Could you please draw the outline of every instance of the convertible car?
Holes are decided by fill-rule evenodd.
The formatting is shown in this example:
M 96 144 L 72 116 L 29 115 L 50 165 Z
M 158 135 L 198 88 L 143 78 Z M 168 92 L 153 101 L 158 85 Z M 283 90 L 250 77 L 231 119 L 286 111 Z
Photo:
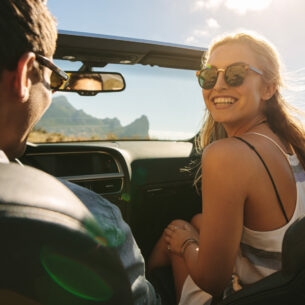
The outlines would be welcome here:
M 177 217 L 187 219 L 201 210 L 201 199 L 194 186 L 194 173 L 187 169 L 199 160 L 194 147 L 194 138 L 200 127 L 200 113 L 204 113 L 201 92 L 196 80 L 195 71 L 199 69 L 203 49 L 113 37 L 64 32 L 59 32 L 58 45 L 54 60 L 70 74 L 69 84 L 65 84 L 54 94 L 52 105 L 37 125 L 30 137 L 27 151 L 21 161 L 25 164 L 36 167 L 57 177 L 64 178 L 89 188 L 102 195 L 120 207 L 124 218 L 130 225 L 143 254 L 147 258 L 154 244 L 169 221 Z M 85 87 L 93 77 L 99 77 L 103 88 Z M 76 77 L 86 79 L 86 84 L 74 86 Z M 190 129 L 187 122 L 196 119 L 191 117 L 196 112 L 197 120 Z M 188 91 L 196 91 L 197 102 Z
M 31 133 L 25 154 L 20 160 L 23 164 L 31 166 L 60 178 L 68 180 L 93 190 L 107 198 L 119 207 L 125 220 L 130 226 L 145 259 L 147 259 L 152 249 L 167 224 L 173 219 L 180 218 L 188 220 L 195 214 L 201 211 L 200 189 L 193 183 L 201 156 L 196 149 L 196 136 L 200 129 L 204 111 L 204 105 L 196 77 L 196 70 L 200 69 L 201 58 L 206 49 L 201 48 L 134 39 L 63 31 L 59 31 L 58 45 L 54 58 L 55 63 L 65 70 L 70 77 L 69 81 L 62 84 L 54 94 L 51 106 Z M 298 234 L 292 231 L 285 244 L 285 254 L 289 264 L 283 266 L 283 270 L 272 277 L 252 286 L 250 290 L 246 288 L 231 299 L 226 299 L 227 304 L 287 304 L 287 299 L 294 305 L 293 299 L 304 301 L 305 273 L 304 221 L 300 221 L 297 228 Z M 164 281 L 168 279 L 165 274 Z

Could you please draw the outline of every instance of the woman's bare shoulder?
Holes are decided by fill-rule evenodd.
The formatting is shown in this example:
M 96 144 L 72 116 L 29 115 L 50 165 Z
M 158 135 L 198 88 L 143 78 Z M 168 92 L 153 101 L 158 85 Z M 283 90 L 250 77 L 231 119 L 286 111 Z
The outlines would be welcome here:
M 202 171 L 208 175 L 212 174 L 213 176 L 216 172 L 220 172 L 227 175 L 228 174 L 233 175 L 238 181 L 238 177 L 242 177 L 246 180 L 250 178 L 257 170 L 259 161 L 257 157 L 249 148 L 246 144 L 234 138 L 226 138 L 214 142 L 208 146 L 207 146 L 202 155 Z
M 210 158 L 214 159 L 215 158 L 222 158 L 226 157 L 227 158 L 240 159 L 242 155 L 248 155 L 250 152 L 249 147 L 242 142 L 235 138 L 224 138 L 226 139 L 217 140 L 210 144 L 204 149 L 203 154 L 203 159 Z

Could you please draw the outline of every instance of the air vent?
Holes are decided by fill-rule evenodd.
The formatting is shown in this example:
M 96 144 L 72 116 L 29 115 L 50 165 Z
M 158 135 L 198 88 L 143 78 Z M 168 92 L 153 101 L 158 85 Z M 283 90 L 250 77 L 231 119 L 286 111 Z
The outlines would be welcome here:
M 102 195 L 107 194 L 112 194 L 121 192 L 121 191 L 123 187 L 123 179 L 121 178 L 115 178 L 117 179 L 112 179 L 94 180 L 78 181 L 74 181 L 74 182 L 95 192 Z

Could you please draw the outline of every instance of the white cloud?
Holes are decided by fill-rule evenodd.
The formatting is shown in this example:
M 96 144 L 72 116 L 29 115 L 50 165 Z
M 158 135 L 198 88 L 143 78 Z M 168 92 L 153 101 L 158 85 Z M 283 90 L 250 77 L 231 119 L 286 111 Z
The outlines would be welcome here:
M 211 16 L 218 16 L 221 21 L 221 15 L 226 9 L 226 11 L 230 10 L 232 15 L 232 13 L 239 14 L 245 14 L 251 11 L 257 11 L 266 9 L 272 2 L 272 0 L 194 0 L 192 10 L 194 12 L 201 16 L 201 23 L 204 22 L 199 30 L 193 30 L 185 41 L 188 44 L 194 45 L 199 44 L 206 42 L 207 38 L 211 37 L 218 33 L 222 26 L 217 19 Z
M 248 12 L 249 11 L 257 11 L 266 9 L 272 2 L 272 0 L 225 0 L 225 5 L 227 8 L 232 10 L 239 14 L 244 14 Z
M 194 30 L 194 36 L 199 37 L 205 37 L 209 35 L 209 32 L 205 30 Z
M 266 9 L 272 2 L 272 0 L 195 0 L 195 1 L 192 7 L 192 11 L 195 12 L 199 11 L 206 10 L 218 9 L 224 6 L 228 9 L 233 11 L 238 14 L 244 14 L 248 12 L 249 11 L 257 11 Z
M 192 8 L 193 11 L 197 11 L 207 9 L 214 9 L 218 8 L 222 4 L 223 0 L 196 0 Z
M 190 36 L 186 38 L 184 43 L 188 45 L 194 45 L 197 41 L 195 37 L 194 36 Z
M 191 33 L 193 34 L 186 38 L 185 43 L 190 45 L 194 45 L 201 42 L 202 40 L 203 39 L 210 36 L 211 34 L 209 31 L 205 30 L 195 30 Z
M 213 18 L 208 18 L 210 19 L 207 19 L 206 23 L 209 29 L 210 28 L 219 28 L 220 26 L 217 20 Z
M 206 23 L 203 29 L 201 30 L 195 29 L 192 34 L 192 35 L 187 38 L 185 42 L 188 44 L 192 44 L 193 45 L 200 42 L 203 39 L 211 36 L 211 34 L 215 32 L 212 31 L 221 27 L 220 26 L 217 20 L 213 18 L 210 18 L 206 20 Z

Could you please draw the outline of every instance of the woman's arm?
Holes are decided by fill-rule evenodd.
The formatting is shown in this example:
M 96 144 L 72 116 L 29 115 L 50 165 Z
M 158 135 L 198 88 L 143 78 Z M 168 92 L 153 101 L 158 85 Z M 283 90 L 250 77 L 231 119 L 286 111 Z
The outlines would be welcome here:
M 171 224 L 167 230 L 167 239 L 173 252 L 183 257 L 188 269 L 189 273 L 198 286 L 204 290 L 215 296 L 220 294 L 230 281 L 241 238 L 243 225 L 244 207 L 248 192 L 251 167 L 251 161 L 249 161 L 249 152 L 234 139 L 225 139 L 214 143 L 205 150 L 202 157 L 202 210 L 200 236 L 197 232 L 191 225 L 185 224 L 184 227 L 176 228 Z M 183 243 L 188 239 L 194 239 L 195 241 L 190 240 L 187 244 Z

